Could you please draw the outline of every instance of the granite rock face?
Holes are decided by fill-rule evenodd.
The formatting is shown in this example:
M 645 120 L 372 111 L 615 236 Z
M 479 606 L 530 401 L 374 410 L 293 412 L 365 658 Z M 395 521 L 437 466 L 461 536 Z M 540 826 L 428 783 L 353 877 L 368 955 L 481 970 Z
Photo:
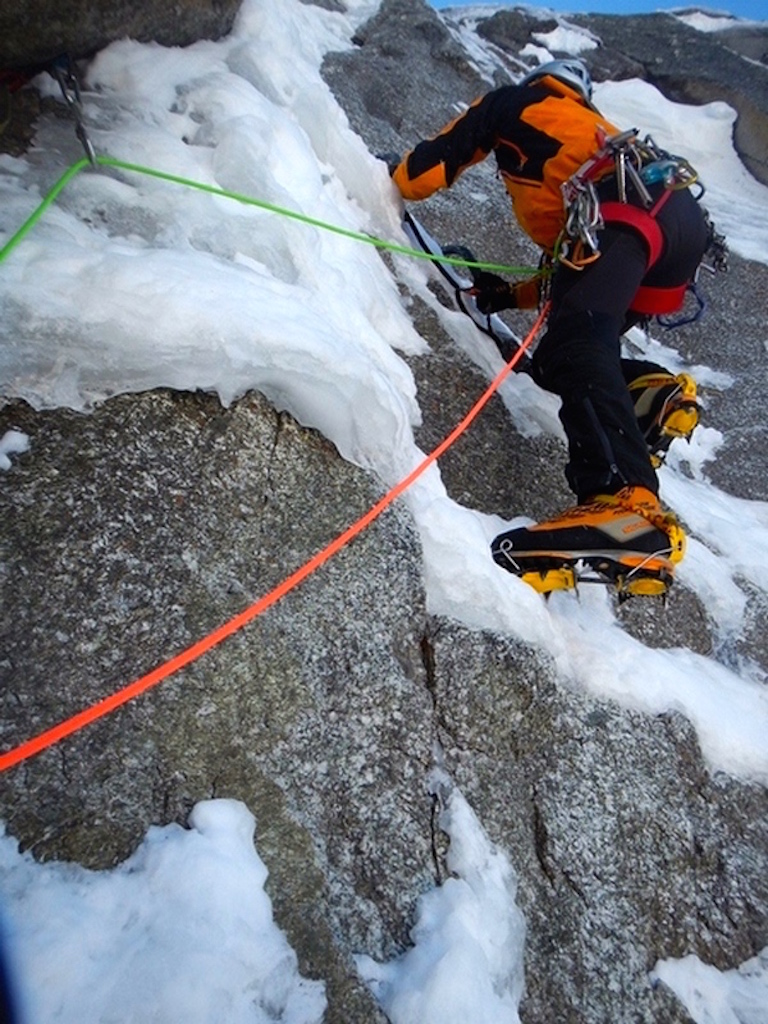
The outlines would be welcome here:
M 421 651 L 427 624 L 421 585 L 419 547 L 409 520 L 394 508 L 296 591 L 162 686 L 62 744 L 0 777 L 0 813 L 11 833 L 40 858 L 57 857 L 104 869 L 124 859 L 150 824 L 185 819 L 197 800 L 217 796 L 242 799 L 257 816 L 257 843 L 269 867 L 276 911 L 309 974 L 327 979 L 332 1021 L 376 1020 L 376 1013 L 349 960 L 350 948 L 390 955 L 405 942 L 414 893 L 432 884 L 431 804 L 423 780 L 432 760 L 432 703 Z M 3 745 L 7 748 L 110 694 L 205 636 L 264 595 L 335 537 L 381 495 L 375 481 L 346 464 L 328 442 L 275 411 L 255 394 L 224 410 L 211 396 L 157 392 L 113 399 L 89 415 L 35 411 L 13 402 L 0 411 L 3 432 L 11 422 L 32 438 L 32 451 L 20 457 L 2 494 L 3 656 Z
M 668 14 L 659 14 L 623 19 L 592 15 L 583 22 L 601 39 L 602 46 L 596 53 L 618 54 L 642 65 L 644 78 L 675 102 L 698 104 L 718 100 L 728 102 L 738 114 L 734 130 L 734 144 L 748 170 L 761 182 L 768 183 L 768 62 L 764 59 L 768 48 L 768 28 L 736 29 L 715 33 L 700 32 Z M 748 58 L 749 51 L 762 53 L 761 59 Z
M 143 0 L 59 0 L 55 3 L 49 0 L 0 0 L 0 67 L 16 68 L 44 63 L 66 53 L 74 60 L 87 58 L 117 39 L 130 38 L 143 42 L 153 41 L 166 46 L 185 46 L 201 39 L 218 38 L 229 33 L 240 5 L 239 0 L 177 0 L 172 4 L 155 3 Z
M 385 1018 L 355 973 L 353 953 L 388 959 L 407 948 L 416 899 L 445 877 L 445 844 L 427 782 L 437 756 L 516 870 L 526 923 L 524 1024 L 690 1023 L 668 989 L 652 987 L 648 973 L 658 959 L 692 953 L 722 969 L 737 967 L 768 942 L 768 796 L 766 790 L 707 771 L 691 724 L 677 714 L 650 717 L 569 689 L 545 652 L 427 614 L 418 537 L 405 510 L 397 504 L 302 585 L 164 684 L 0 778 L 0 819 L 34 856 L 108 868 L 126 857 L 153 823 L 184 822 L 195 801 L 217 796 L 241 799 L 253 810 L 276 918 L 297 952 L 302 974 L 327 981 L 328 1024 L 384 1024 Z M 342 460 L 332 445 L 252 393 L 225 409 L 211 395 L 158 392 L 114 397 L 86 416 L 63 410 L 40 412 L 10 398 L 0 404 L 0 434 L 14 426 L 33 442 L 0 483 L 2 742 L 7 749 L 139 677 L 244 610 L 367 510 L 381 495 L 379 482 Z M 487 87 L 470 55 L 423 0 L 383 0 L 378 15 L 360 29 L 354 50 L 327 57 L 323 74 L 371 151 L 406 148 Z M 732 374 L 735 386 L 706 394 L 707 414 L 725 434 L 725 453 L 710 470 L 715 483 L 731 494 L 765 498 L 763 398 L 765 267 L 732 258 L 732 272 L 711 282 L 710 314 L 675 338 L 683 357 Z M 560 440 L 520 436 L 500 402 L 492 401 L 459 447 L 440 462 L 449 494 L 483 512 L 543 516 L 568 502 Z M 443 438 L 487 383 L 417 299 L 412 317 L 432 351 L 410 359 L 424 420 L 417 440 L 426 451 Z M 531 261 L 534 253 L 512 230 L 505 198 L 489 167 L 470 186 L 462 184 L 423 208 L 425 220 L 441 239 L 465 242 L 491 259 Z M 631 601 L 621 612 L 622 624 L 646 643 L 709 654 L 719 639 L 696 596 L 677 585 L 668 606 Z M 620 33 L 622 23 L 650 24 L 671 45 L 667 15 L 619 20 L 587 19 L 603 42 L 593 70 L 637 75 L 650 59 L 639 28 Z M 493 15 L 477 29 L 520 71 L 519 50 L 546 24 L 517 9 Z M 752 593 L 748 629 L 724 658 L 747 656 L 768 669 L 766 600 Z M 235 10 L 217 4 L 215 26 L 199 34 L 223 32 Z M 652 80 L 662 88 L 680 70 L 671 58 Z M 191 37 L 171 32 L 157 41 L 182 46 Z M 471 195 L 488 194 L 478 219 Z
M 0 778 L 0 806 L 10 832 L 42 859 L 57 857 L 104 869 L 125 858 L 151 824 L 184 821 L 195 801 L 215 796 L 240 798 L 256 813 L 258 850 L 268 866 L 276 917 L 296 949 L 303 972 L 328 982 L 329 1021 L 366 1023 L 382 1019 L 355 974 L 350 957 L 361 950 L 383 960 L 406 948 L 415 900 L 446 873 L 427 780 L 436 750 L 494 840 L 508 851 L 519 877 L 519 901 L 527 920 L 525 1021 L 604 1021 L 611 1012 L 640 1021 L 687 1020 L 666 991 L 651 989 L 647 973 L 658 958 L 693 952 L 724 969 L 750 957 L 765 935 L 768 800 L 763 789 L 708 776 L 690 724 L 675 715 L 653 719 L 562 689 L 547 655 L 521 644 L 426 615 L 418 543 L 407 517 L 395 507 L 297 590 L 158 688 Z M 378 498 L 376 482 L 344 462 L 327 442 L 251 395 L 225 410 L 210 396 L 156 392 L 113 399 L 89 415 L 4 406 L 0 429 L 14 424 L 34 438 L 32 451 L 16 458 L 11 487 L 2 491 L 3 649 L 3 742 L 6 747 L 44 729 L 150 670 L 250 605 Z M 599 982 L 610 962 L 610 986 Z

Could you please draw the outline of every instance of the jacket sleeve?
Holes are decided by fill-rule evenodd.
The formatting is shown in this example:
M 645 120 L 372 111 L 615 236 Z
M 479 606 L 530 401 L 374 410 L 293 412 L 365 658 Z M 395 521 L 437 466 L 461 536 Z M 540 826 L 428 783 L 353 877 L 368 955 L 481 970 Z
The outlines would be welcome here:
M 538 275 L 526 280 L 510 284 L 510 289 L 514 305 L 512 308 L 525 309 L 533 309 L 538 307 L 541 300 L 541 293 L 542 277 Z
M 448 124 L 433 138 L 422 141 L 406 155 L 391 175 L 405 200 L 420 200 L 426 198 L 439 189 L 449 187 L 466 168 L 485 159 L 494 147 L 497 135 L 496 116 L 499 94 L 504 90 L 494 90 L 473 103 L 465 112 Z

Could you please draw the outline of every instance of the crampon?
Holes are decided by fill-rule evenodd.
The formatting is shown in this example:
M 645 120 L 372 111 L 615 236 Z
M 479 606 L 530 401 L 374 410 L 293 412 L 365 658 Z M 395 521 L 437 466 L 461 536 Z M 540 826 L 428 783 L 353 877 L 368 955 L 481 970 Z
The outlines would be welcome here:
M 672 568 L 666 559 L 654 558 L 638 559 L 636 564 L 632 565 L 607 554 L 597 553 L 575 559 L 559 556 L 534 555 L 523 556 L 518 552 L 513 552 L 502 539 L 493 549 L 494 560 L 505 569 L 520 578 L 538 592 L 546 596 L 557 591 L 577 590 L 582 585 L 598 584 L 614 589 L 621 603 L 633 597 L 658 597 L 666 600 L 674 579 Z

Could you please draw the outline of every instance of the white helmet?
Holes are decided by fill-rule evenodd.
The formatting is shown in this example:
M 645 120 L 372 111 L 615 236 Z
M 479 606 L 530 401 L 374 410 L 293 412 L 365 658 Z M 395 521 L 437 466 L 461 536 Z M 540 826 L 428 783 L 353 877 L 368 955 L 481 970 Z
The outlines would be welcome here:
M 540 65 L 522 78 L 518 84 L 525 85 L 549 75 L 574 88 L 588 104 L 592 98 L 592 84 L 591 77 L 587 68 L 583 61 L 577 58 L 569 58 L 567 59 L 559 59 Z

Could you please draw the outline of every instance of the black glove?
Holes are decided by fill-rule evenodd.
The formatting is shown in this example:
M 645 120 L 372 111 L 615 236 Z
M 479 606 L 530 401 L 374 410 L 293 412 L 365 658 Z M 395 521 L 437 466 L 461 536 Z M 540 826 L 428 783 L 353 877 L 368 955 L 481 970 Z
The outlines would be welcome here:
M 489 315 L 504 309 L 516 308 L 517 304 L 516 298 L 510 284 L 498 275 L 487 271 L 472 270 L 473 286 L 470 292 L 474 299 L 478 309 L 482 314 Z
M 402 157 L 399 153 L 393 152 L 384 152 L 386 153 L 376 154 L 377 158 L 387 164 L 390 176 L 391 176 L 402 161 Z

